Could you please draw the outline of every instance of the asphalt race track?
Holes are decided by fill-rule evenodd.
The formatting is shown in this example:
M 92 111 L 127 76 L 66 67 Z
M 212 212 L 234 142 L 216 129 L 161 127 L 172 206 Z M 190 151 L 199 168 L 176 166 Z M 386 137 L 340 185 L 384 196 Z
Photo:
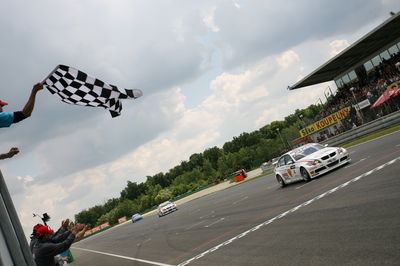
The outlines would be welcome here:
M 353 163 L 306 183 L 301 181 L 280 189 L 272 174 L 198 199 L 178 206 L 179 210 L 161 218 L 156 215 L 151 215 L 134 224 L 130 223 L 119 226 L 74 244 L 72 249 L 75 259 L 73 265 L 117 266 L 122 265 L 277 265 L 399 265 L 400 259 L 400 131 L 348 149 Z

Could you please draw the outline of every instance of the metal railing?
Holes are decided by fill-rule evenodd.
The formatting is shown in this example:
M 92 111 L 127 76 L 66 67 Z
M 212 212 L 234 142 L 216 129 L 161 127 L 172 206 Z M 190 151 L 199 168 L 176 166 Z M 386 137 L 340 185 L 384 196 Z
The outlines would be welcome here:
M 368 123 L 362 125 L 338 135 L 329 138 L 321 142 L 323 144 L 328 144 L 331 146 L 338 146 L 347 143 L 376 132 L 380 130 L 388 128 L 400 124 L 400 111 L 396 111 L 385 116 L 379 118 Z

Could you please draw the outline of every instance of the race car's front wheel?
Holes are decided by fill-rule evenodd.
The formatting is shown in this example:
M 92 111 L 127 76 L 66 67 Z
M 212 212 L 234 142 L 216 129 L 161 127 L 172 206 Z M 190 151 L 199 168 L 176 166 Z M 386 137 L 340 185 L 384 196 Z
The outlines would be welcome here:
M 278 174 L 277 177 L 276 177 L 279 184 L 281 188 L 285 187 L 286 185 L 286 184 L 282 178 L 282 176 L 281 178 Z
M 304 181 L 309 182 L 311 179 L 309 174 L 305 168 L 301 168 L 300 171 L 302 177 Z

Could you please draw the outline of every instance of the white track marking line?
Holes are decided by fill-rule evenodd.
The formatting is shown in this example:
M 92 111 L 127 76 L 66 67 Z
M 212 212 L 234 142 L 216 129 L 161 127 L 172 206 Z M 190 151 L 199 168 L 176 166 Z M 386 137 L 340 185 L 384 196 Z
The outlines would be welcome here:
M 171 266 L 173 265 L 158 262 L 150 261 L 136 258 L 124 256 L 114 254 L 103 252 L 92 250 L 81 248 L 75 247 L 71 247 L 72 249 L 76 249 L 89 252 L 115 257 L 124 259 L 129 260 L 141 262 L 153 265 L 164 266 Z
M 307 185 L 308 184 L 310 183 L 306 183 L 302 185 L 295 188 L 297 189 L 301 188 Z
M 400 156 L 394 159 L 373 169 L 350 180 L 323 193 L 295 207 L 272 218 L 234 237 L 218 245 L 199 254 L 194 257 L 179 264 L 178 266 L 183 266 L 188 264 L 204 256 L 209 253 L 213 252 L 224 246 L 229 244 L 236 240 L 241 238 L 252 232 L 256 231 L 262 227 L 271 223 L 288 215 L 289 214 L 294 212 L 301 208 L 310 204 L 313 202 L 333 193 L 347 186 L 352 183 L 357 181 L 364 177 L 369 175 L 388 165 L 392 164 L 400 159 Z
M 203 220 L 190 226 L 184 229 L 187 230 L 192 229 L 194 227 L 198 225 L 200 225 L 200 224 L 205 222 L 205 220 Z
M 211 213 L 200 217 L 198 218 L 202 219 L 206 217 L 210 216 L 214 213 L 216 212 L 214 211 L 211 212 Z
M 140 243 L 137 244 L 137 246 L 141 246 L 142 244 L 151 240 L 151 238 L 149 238 L 145 240 Z
M 359 163 L 367 159 L 368 157 L 367 158 L 363 158 L 358 161 L 354 163 L 352 163 L 344 167 L 344 168 L 348 168 L 358 164 Z
M 192 214 L 197 212 L 201 210 L 202 209 L 198 209 L 192 212 L 190 213 Z
M 205 227 L 209 227 L 224 220 L 226 218 L 221 217 L 223 218 L 221 218 L 218 220 L 208 225 L 203 226 Z
M 279 186 L 277 185 L 274 185 L 267 187 L 267 189 L 277 188 Z
M 242 201 L 248 198 L 248 196 L 245 196 L 245 197 L 232 203 L 232 205 L 238 204 L 237 203 Z

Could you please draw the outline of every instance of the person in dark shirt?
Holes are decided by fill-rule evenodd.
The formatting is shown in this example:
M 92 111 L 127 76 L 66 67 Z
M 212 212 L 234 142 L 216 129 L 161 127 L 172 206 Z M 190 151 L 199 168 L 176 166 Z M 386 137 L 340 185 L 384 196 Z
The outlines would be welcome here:
M 31 249 L 35 262 L 37 266 L 52 266 L 57 265 L 56 262 L 55 256 L 69 249 L 74 240 L 80 238 L 88 228 L 88 225 L 84 226 L 80 224 L 76 224 L 70 231 L 60 232 L 60 238 L 56 241 L 61 241 L 55 243 L 53 237 L 58 234 L 53 235 L 54 231 L 47 226 L 43 225 L 38 227 L 35 231 L 35 238 L 31 240 Z

